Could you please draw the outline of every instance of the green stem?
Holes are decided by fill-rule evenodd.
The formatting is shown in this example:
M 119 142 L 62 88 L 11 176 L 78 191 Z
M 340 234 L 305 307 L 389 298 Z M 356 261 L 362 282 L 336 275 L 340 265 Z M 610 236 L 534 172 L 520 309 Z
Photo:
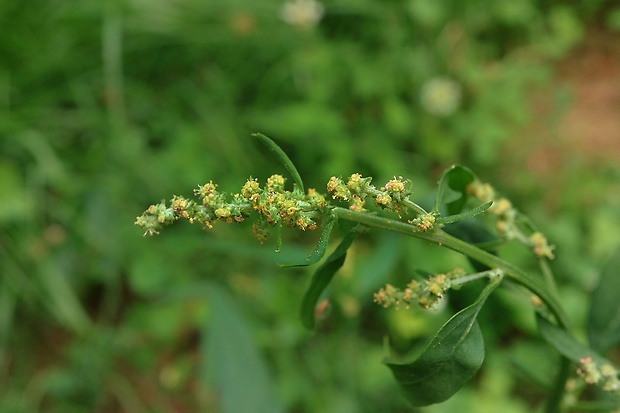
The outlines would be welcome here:
M 446 247 L 469 257 L 492 268 L 499 268 L 504 274 L 515 282 L 525 287 L 538 296 L 547 306 L 562 328 L 567 330 L 571 327 L 569 320 L 557 299 L 541 281 L 511 264 L 492 254 L 480 249 L 475 246 L 450 235 L 440 229 L 436 229 L 424 232 L 419 231 L 416 227 L 403 222 L 366 213 L 362 213 L 339 207 L 333 207 L 333 213 L 339 218 L 356 222 L 371 227 L 379 228 L 411 236 L 428 241 L 437 245 Z
M 485 271 L 467 275 L 451 280 L 451 286 L 457 286 L 469 283 L 470 282 L 475 281 L 482 278 L 487 278 L 492 279 L 498 276 L 502 276 L 502 272 L 496 269 L 493 269 Z
M 415 215 L 425 215 L 429 213 L 426 211 L 420 206 L 413 202 L 408 199 L 404 199 L 400 201 L 404 206 L 412 210 L 417 214 Z

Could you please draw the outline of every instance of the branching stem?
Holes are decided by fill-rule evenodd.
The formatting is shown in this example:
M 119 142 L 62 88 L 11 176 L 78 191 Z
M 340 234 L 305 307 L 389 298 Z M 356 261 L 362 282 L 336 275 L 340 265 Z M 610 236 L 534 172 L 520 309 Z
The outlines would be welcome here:
M 437 245 L 451 249 L 492 268 L 496 268 L 500 270 L 515 282 L 525 287 L 540 298 L 557 320 L 562 329 L 570 330 L 570 323 L 563 309 L 553 293 L 552 294 L 544 283 L 506 261 L 475 246 L 450 235 L 438 228 L 423 232 L 419 231 L 417 227 L 401 221 L 361 212 L 354 211 L 339 207 L 334 207 L 333 212 L 338 218 L 356 222 L 368 226 L 400 233 L 428 241 Z

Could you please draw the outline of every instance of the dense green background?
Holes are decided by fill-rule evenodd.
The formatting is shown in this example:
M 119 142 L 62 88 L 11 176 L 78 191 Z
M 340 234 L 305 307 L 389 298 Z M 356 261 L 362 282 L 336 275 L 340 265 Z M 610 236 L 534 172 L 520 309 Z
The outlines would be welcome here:
M 581 44 L 591 27 L 620 30 L 620 10 L 609 1 L 493 0 L 465 1 L 403 0 L 325 0 L 325 14 L 316 27 L 303 28 L 281 21 L 281 1 L 217 0 L 0 1 L 0 9 L 0 412 L 309 412 L 411 412 L 381 360 L 391 350 L 404 358 L 421 347 L 454 310 L 470 302 L 474 292 L 466 289 L 454 295 L 446 309 L 436 312 L 382 310 L 371 303 L 372 293 L 386 282 L 404 283 L 415 268 L 441 272 L 466 263 L 455 255 L 389 234 L 373 233 L 358 241 L 330 290 L 331 308 L 315 335 L 304 331 L 296 314 L 310 271 L 279 268 L 275 263 L 310 252 L 318 234 L 288 234 L 282 255 L 274 254 L 274 244 L 258 245 L 247 226 L 218 226 L 208 233 L 189 225 L 177 225 L 158 237 L 144 238 L 132 222 L 149 204 L 178 193 L 188 196 L 196 185 L 212 179 L 224 190 L 237 191 L 249 175 L 262 179 L 283 169 L 249 137 L 258 130 L 274 138 L 288 152 L 307 184 L 322 191 L 329 177 L 359 172 L 383 182 L 398 174 L 413 180 L 416 195 L 424 203 L 441 171 L 452 163 L 465 163 L 534 217 L 558 248 L 555 266 L 570 315 L 578 326 L 584 320 L 585 297 L 597 278 L 597 267 L 613 250 L 620 224 L 620 173 L 615 162 L 592 164 L 575 153 L 560 175 L 536 176 L 522 165 L 511 149 L 529 152 L 517 143 L 533 120 L 532 90 L 550 95 L 548 112 L 560 121 L 571 92 L 555 84 L 555 68 Z M 554 361 L 533 334 L 533 319 L 526 300 L 506 288 L 493 296 L 481 317 L 488 348 L 485 366 L 474 382 L 446 404 L 418 411 L 526 412 L 544 396 L 534 382 L 550 379 L 545 364 Z M 455 110 L 445 116 L 429 110 L 419 95 L 430 80 L 450 78 L 461 89 Z M 527 267 L 532 263 L 515 247 L 505 253 Z

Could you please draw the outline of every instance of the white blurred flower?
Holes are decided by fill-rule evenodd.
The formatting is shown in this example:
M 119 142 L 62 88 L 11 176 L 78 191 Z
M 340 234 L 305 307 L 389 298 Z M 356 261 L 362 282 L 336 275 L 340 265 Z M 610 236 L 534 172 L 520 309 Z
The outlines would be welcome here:
M 449 116 L 457 110 L 461 104 L 462 92 L 461 85 L 456 81 L 446 77 L 436 77 L 426 82 L 422 87 L 420 93 L 420 100 L 423 108 L 428 112 L 433 115 L 441 117 Z
M 287 23 L 302 28 L 310 28 L 316 26 L 322 18 L 324 14 L 324 6 L 319 2 L 315 0 L 292 0 L 287 2 L 281 7 L 280 14 L 281 19 Z

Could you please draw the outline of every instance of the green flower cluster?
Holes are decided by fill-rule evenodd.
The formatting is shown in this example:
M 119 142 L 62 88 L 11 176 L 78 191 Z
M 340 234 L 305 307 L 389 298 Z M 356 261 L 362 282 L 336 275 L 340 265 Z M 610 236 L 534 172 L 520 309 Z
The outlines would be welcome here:
M 450 272 L 429 276 L 428 280 L 419 281 L 415 279 L 408 283 L 404 290 L 395 287 L 389 284 L 374 294 L 374 302 L 386 308 L 392 306 L 399 308 L 402 306 L 409 308 L 412 302 L 416 302 L 421 307 L 425 309 L 431 308 L 437 304 L 445 295 L 445 294 L 453 285 L 454 280 L 465 275 L 463 270 L 458 268 Z
M 160 229 L 165 225 L 170 224 L 181 218 L 187 219 L 191 223 L 198 222 L 208 228 L 212 228 L 214 223 L 219 220 L 229 223 L 235 222 L 240 223 L 254 212 L 258 212 L 259 218 L 254 225 L 254 234 L 262 241 L 267 236 L 269 227 L 280 224 L 305 230 L 314 230 L 317 226 L 314 219 L 322 214 L 322 210 L 326 207 L 325 198 L 313 189 L 309 189 L 306 195 L 296 188 L 292 191 L 284 190 L 285 178 L 279 175 L 274 175 L 268 178 L 266 187 L 261 187 L 256 179 L 249 179 L 242 188 L 240 193 L 229 196 L 217 191 L 217 185 L 211 181 L 194 190 L 194 195 L 199 198 L 199 202 L 175 195 L 170 201 L 169 207 L 164 200 L 158 204 L 152 205 L 134 222 L 145 230 L 144 236 L 158 234 Z
M 356 211 L 361 212 L 365 211 L 364 205 L 368 196 L 372 197 L 375 205 L 383 209 L 391 210 L 399 214 L 410 208 L 419 213 L 421 209 L 408 199 L 411 193 L 406 187 L 409 181 L 399 177 L 388 181 L 384 186 L 378 189 L 371 183 L 372 177 L 363 177 L 360 173 L 355 173 L 349 177 L 346 183 L 340 178 L 335 176 L 331 177 L 327 185 L 327 191 L 335 199 L 350 202 L 350 209 Z
M 577 373 L 587 384 L 600 385 L 603 391 L 620 394 L 620 379 L 618 378 L 619 372 L 610 364 L 599 365 L 590 357 L 586 357 L 580 360 L 578 370 L 577 368 Z
M 521 217 L 519 213 L 507 198 L 497 196 L 495 190 L 490 184 L 481 182 L 477 180 L 469 185 L 467 189 L 469 194 L 478 199 L 484 202 L 493 201 L 493 205 L 487 210 L 497 217 L 496 226 L 498 233 L 509 239 L 516 239 L 523 244 L 531 248 L 535 255 L 542 258 L 554 259 L 553 251 L 555 247 L 549 244 L 545 236 L 540 232 L 533 229 L 531 223 L 527 222 L 520 222 Z M 523 227 L 528 227 L 529 236 L 526 234 Z

